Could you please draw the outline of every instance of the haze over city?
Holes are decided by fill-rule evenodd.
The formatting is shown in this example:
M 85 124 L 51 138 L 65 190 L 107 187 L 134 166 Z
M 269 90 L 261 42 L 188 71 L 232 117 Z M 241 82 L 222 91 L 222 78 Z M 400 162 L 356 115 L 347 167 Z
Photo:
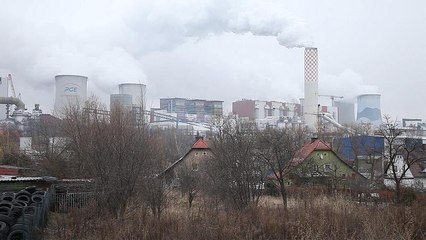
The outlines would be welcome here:
M 348 99 L 364 93 L 381 93 L 382 113 L 398 118 L 409 117 L 426 118 L 426 114 L 416 107 L 422 100 L 425 82 L 421 78 L 426 75 L 423 64 L 426 53 L 426 31 L 422 25 L 426 20 L 423 10 L 426 4 L 422 1 L 328 1 L 324 3 L 308 1 L 225 1 L 191 0 L 182 2 L 156 1 L 112 1 L 107 4 L 102 1 L 74 1 L 70 2 L 44 1 L 4 1 L 0 10 L 0 29 L 3 34 L 0 40 L 0 75 L 13 74 L 16 91 L 29 108 L 38 102 L 45 113 L 53 110 L 54 88 L 54 76 L 58 74 L 78 74 L 88 76 L 88 91 L 98 96 L 107 103 L 111 93 L 117 92 L 117 85 L 126 81 L 147 84 L 147 107 L 156 107 L 160 97 L 180 97 L 224 100 L 225 113 L 230 111 L 230 102 L 245 98 L 297 102 L 303 95 L 303 47 L 316 46 L 319 52 L 319 94 L 341 95 Z

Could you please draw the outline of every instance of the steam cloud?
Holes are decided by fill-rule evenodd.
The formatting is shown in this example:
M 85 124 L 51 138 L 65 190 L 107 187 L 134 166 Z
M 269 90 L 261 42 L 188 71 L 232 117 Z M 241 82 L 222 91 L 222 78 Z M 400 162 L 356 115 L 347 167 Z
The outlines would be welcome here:
M 54 85 L 53 77 L 57 74 L 81 74 L 89 77 L 89 89 L 95 87 L 106 93 L 111 93 L 117 84 L 123 82 L 137 82 L 148 83 L 140 62 L 140 58 L 149 52 L 168 51 L 184 43 L 190 39 L 199 39 L 218 34 L 230 32 L 238 34 L 250 33 L 261 36 L 274 36 L 281 45 L 289 48 L 310 46 L 312 42 L 307 26 L 285 10 L 285 6 L 277 1 L 214 0 L 158 1 L 115 0 L 106 2 L 101 0 L 88 1 L 82 0 L 71 1 L 33 0 L 24 2 L 16 1 L 5 1 L 0 10 L 0 29 L 2 33 L 0 40 L 0 74 L 12 73 L 20 79 L 25 79 L 25 84 L 17 83 L 18 87 L 25 88 L 29 85 L 33 88 L 43 88 Z

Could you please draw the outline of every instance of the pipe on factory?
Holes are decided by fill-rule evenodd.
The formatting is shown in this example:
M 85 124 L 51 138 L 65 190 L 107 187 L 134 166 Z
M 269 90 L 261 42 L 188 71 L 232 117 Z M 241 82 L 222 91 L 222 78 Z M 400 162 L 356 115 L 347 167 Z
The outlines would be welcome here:
M 0 97 L 0 104 L 13 104 L 18 108 L 16 109 L 25 110 L 25 105 L 19 98 L 11 97 Z

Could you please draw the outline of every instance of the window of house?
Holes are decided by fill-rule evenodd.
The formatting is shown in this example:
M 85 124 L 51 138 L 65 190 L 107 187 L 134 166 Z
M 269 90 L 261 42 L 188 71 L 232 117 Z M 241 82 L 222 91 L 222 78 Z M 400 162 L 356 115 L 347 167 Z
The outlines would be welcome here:
M 194 171 L 198 171 L 198 163 L 192 163 L 192 170 Z
M 327 173 L 332 171 L 332 165 L 330 164 L 324 164 L 324 172 L 326 172 Z

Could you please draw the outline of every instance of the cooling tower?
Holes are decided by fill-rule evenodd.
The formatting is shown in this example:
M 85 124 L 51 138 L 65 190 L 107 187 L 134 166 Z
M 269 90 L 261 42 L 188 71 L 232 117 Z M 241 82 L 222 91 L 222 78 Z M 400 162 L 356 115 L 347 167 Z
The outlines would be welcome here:
M 316 129 L 317 125 L 318 103 L 318 52 L 317 48 L 305 48 L 304 59 L 304 111 L 303 109 L 304 114 L 305 124 L 312 129 Z
M 128 94 L 132 96 L 132 102 L 133 106 L 137 107 L 141 107 L 145 110 L 146 109 L 145 102 L 145 93 L 146 85 L 137 83 L 125 83 L 119 85 L 119 93 L 122 94 Z
M 380 97 L 380 94 L 365 94 L 363 95 L 359 95 L 357 99 L 357 123 L 370 123 L 374 126 L 379 127 L 382 122 L 381 119 Z
M 82 105 L 87 99 L 87 77 L 83 76 L 75 75 L 56 75 L 55 78 L 56 85 L 55 96 L 54 113 L 59 116 L 63 115 L 66 108 L 73 106 Z
M 131 109 L 132 111 L 132 96 L 128 94 L 111 94 L 110 97 L 110 109 L 112 110 L 117 106 L 121 107 L 130 111 Z

